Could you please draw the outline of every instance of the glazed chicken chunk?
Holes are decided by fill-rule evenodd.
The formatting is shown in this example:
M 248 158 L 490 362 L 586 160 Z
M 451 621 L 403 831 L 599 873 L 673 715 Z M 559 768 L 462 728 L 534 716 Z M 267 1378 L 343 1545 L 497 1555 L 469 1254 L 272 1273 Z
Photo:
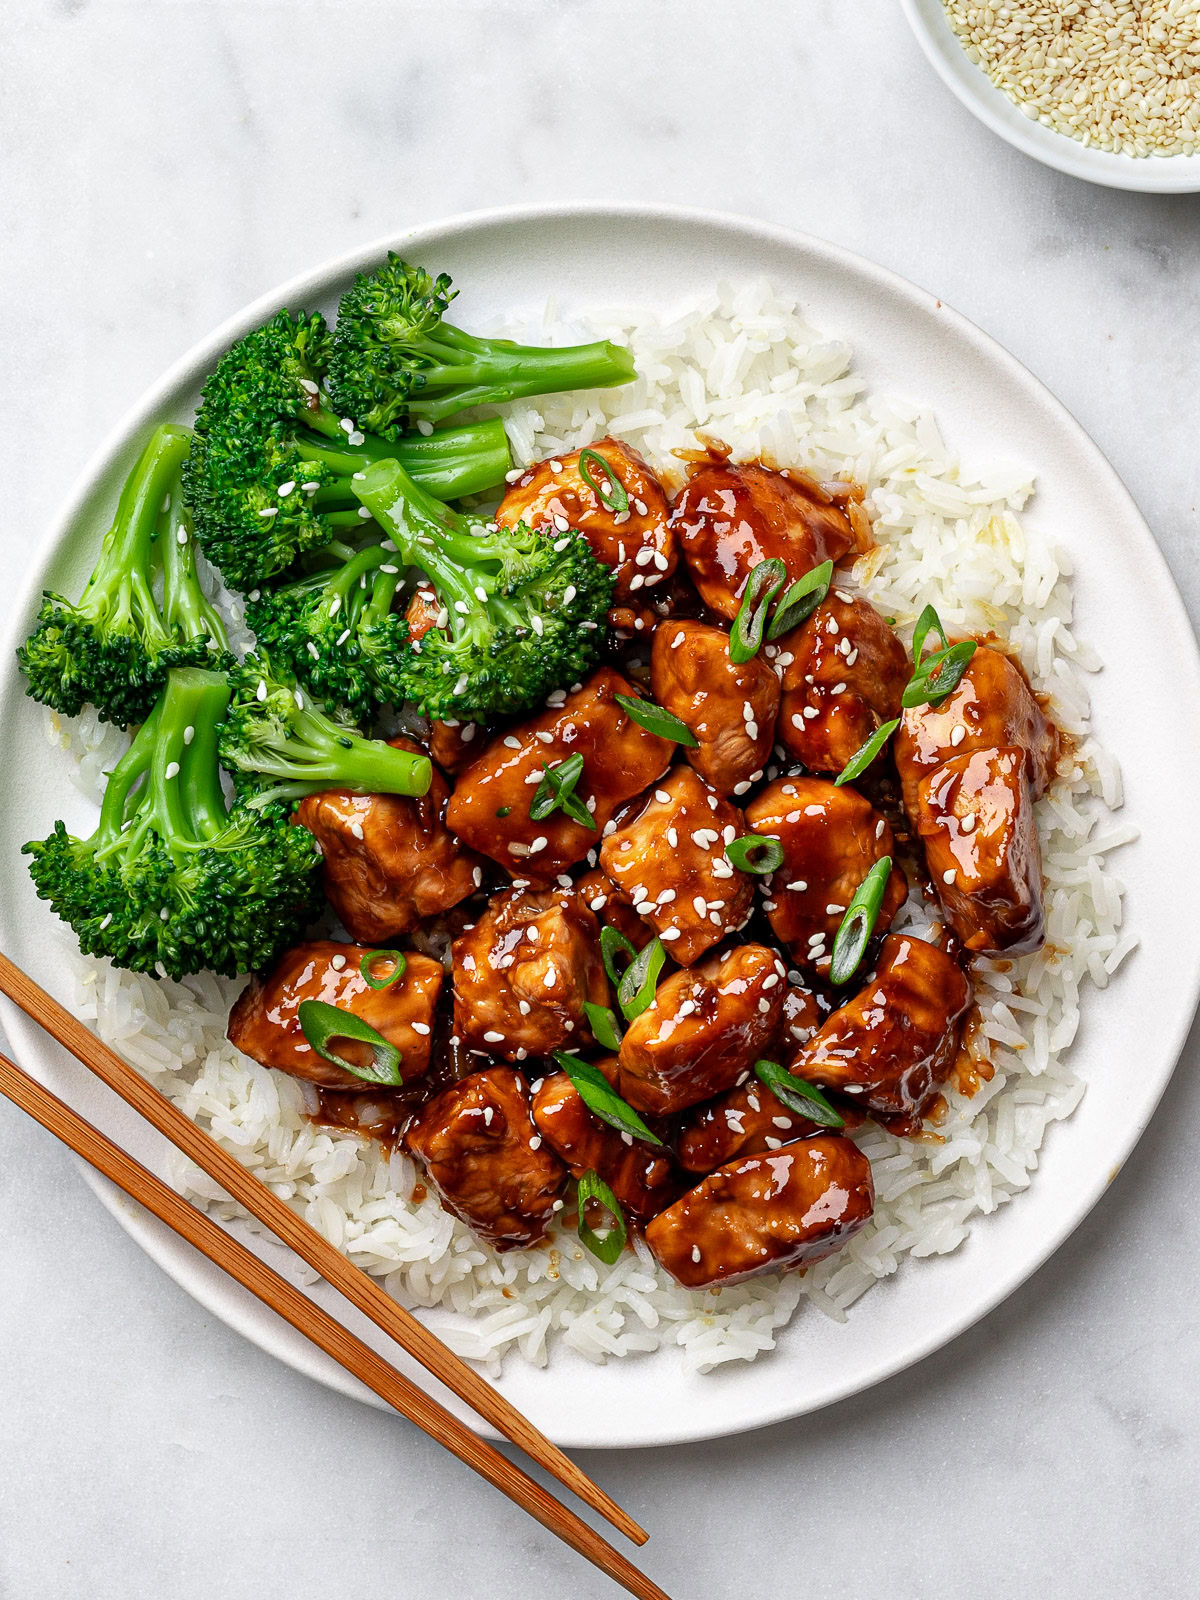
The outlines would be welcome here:
M 591 1040 L 583 1002 L 608 1005 L 608 987 L 599 943 L 599 924 L 578 894 L 571 890 L 513 890 L 493 898 L 478 922 L 459 937 L 453 944 L 454 1030 L 464 1047 L 513 1060 L 546 1054 L 564 1045 L 583 1045 Z
M 834 589 L 801 626 L 779 640 L 774 662 L 782 671 L 782 694 L 777 735 L 787 750 L 810 770 L 838 774 L 879 726 L 899 716 L 901 697 L 911 672 L 906 651 L 880 614 L 870 604 Z
M 828 1134 L 786 1145 L 776 1151 L 743 1157 L 716 1170 L 648 1225 L 644 1238 L 657 1259 L 677 1282 L 689 1289 L 731 1284 L 765 1272 L 811 1265 L 838 1250 L 872 1218 L 874 1191 L 869 1161 L 850 1139 Z
M 977 649 L 956 689 L 937 707 L 927 705 L 906 711 L 893 747 L 907 810 L 925 847 L 927 868 L 954 930 L 972 952 L 1022 954 L 1040 947 L 1044 937 L 1043 875 L 1033 804 L 1051 782 L 1059 754 L 1059 736 L 1036 700 L 1020 667 L 1002 652 L 984 645 Z
M 420 798 L 329 790 L 302 798 L 292 819 L 315 835 L 323 850 L 323 890 L 340 920 L 353 939 L 374 944 L 403 935 L 424 919 L 450 909 L 474 892 L 482 881 L 482 870 L 476 858 L 453 838 L 442 822 L 449 791 L 444 780 L 435 769 L 429 791 Z M 420 748 L 405 738 L 388 741 L 395 747 L 417 753 Z
M 668 1151 L 637 1139 L 627 1142 L 618 1131 L 600 1120 L 587 1107 L 566 1072 L 556 1072 L 535 1087 L 532 1110 L 534 1121 L 545 1140 L 577 1179 L 591 1169 L 607 1184 L 622 1207 L 640 1221 L 650 1218 L 670 1204 L 678 1196 L 680 1185 Z M 613 1057 L 594 1063 L 615 1088 L 617 1080 L 617 1059 Z
M 635 911 L 627 895 L 613 883 L 598 866 L 575 881 L 575 889 L 591 911 L 605 924 L 615 929 L 633 945 L 639 951 L 655 937 L 655 929 Z
M 526 1080 L 509 1067 L 491 1067 L 458 1080 L 429 1101 L 404 1134 L 404 1147 L 422 1163 L 427 1176 L 446 1208 L 466 1222 L 480 1237 L 501 1251 L 533 1244 L 542 1238 L 566 1179 L 566 1169 L 544 1142 L 532 1119 Z
M 429 754 L 439 769 L 453 776 L 474 760 L 485 742 L 481 725 L 472 721 L 441 721 L 435 719 L 430 723 Z
M 673 620 L 657 627 L 651 656 L 651 685 L 655 701 L 682 721 L 698 741 L 696 748 L 685 748 L 683 753 L 702 778 L 722 795 L 740 795 L 761 778 L 773 746 L 780 695 L 779 678 L 760 654 L 741 664 L 730 660 L 726 631 L 697 621 Z
M 783 560 L 790 584 L 827 559 L 838 560 L 855 542 L 847 512 L 813 483 L 753 464 L 737 466 L 721 461 L 698 467 L 674 504 L 670 520 L 698 591 L 709 609 L 731 620 L 736 616 L 750 571 L 763 560 L 777 558 Z
M 532 528 L 563 532 L 573 527 L 583 533 L 597 558 L 615 571 L 614 607 L 646 597 L 674 570 L 678 557 L 664 488 L 642 457 L 619 439 L 605 438 L 588 447 L 582 469 L 579 449 L 532 465 L 509 487 L 494 517 L 500 526 L 513 527 L 522 522 Z
M 639 726 L 614 699 L 615 694 L 634 696 L 633 686 L 607 666 L 594 673 L 587 683 L 535 718 L 492 740 L 459 778 L 447 808 L 446 824 L 466 845 L 496 861 L 512 875 L 536 883 L 549 883 L 598 845 L 603 828 L 619 805 L 640 793 L 666 770 L 676 746 Z M 571 818 L 560 807 L 538 821 L 529 817 L 530 805 L 547 767 L 558 765 L 577 753 L 583 756 L 583 771 L 573 792 L 595 818 L 595 829 Z
M 1031 789 L 1022 750 L 1011 747 L 977 750 L 948 760 L 925 776 L 918 787 L 917 833 L 924 845 L 928 870 L 951 924 L 966 949 L 976 953 L 1018 955 L 1039 948 L 1044 938 L 1043 883 L 1041 854 Z
M 909 935 L 892 934 L 883 941 L 873 974 L 855 997 L 832 1014 L 817 1033 L 787 1063 L 790 1071 L 810 1082 L 855 1097 L 856 1104 L 878 1114 L 918 1119 L 953 1066 L 970 997 L 969 983 L 957 964 L 937 947 Z
M 1020 666 L 1004 653 L 983 643 L 974 653 L 957 687 L 937 707 L 928 704 L 906 710 L 892 745 L 907 812 L 915 824 L 918 818 L 918 788 L 923 777 L 948 759 L 982 749 L 1016 748 L 1022 751 L 1033 800 L 1041 797 L 1053 778 L 1059 754 L 1058 734 L 1038 703 Z
M 680 1125 L 677 1142 L 678 1163 L 690 1172 L 707 1173 L 738 1156 L 768 1150 L 821 1131 L 821 1125 L 785 1107 L 755 1075 L 746 1082 L 688 1112 Z M 818 1030 L 829 1007 L 801 985 L 790 984 L 785 996 L 780 1037 L 770 1048 L 771 1055 L 789 1057 Z
M 752 832 L 778 840 L 785 858 L 772 877 L 765 906 L 774 933 L 788 949 L 796 966 L 828 972 L 833 942 L 847 906 L 875 862 L 894 852 L 893 833 L 884 818 L 855 789 L 816 778 L 794 777 L 774 781 L 757 795 L 746 809 L 746 823 Z M 893 865 L 875 927 L 882 933 L 905 900 L 908 885 L 901 869 Z
M 747 943 L 722 954 L 712 954 L 695 967 L 677 972 L 660 984 L 651 1006 L 630 1023 L 622 1041 L 619 1055 L 620 1093 L 638 1111 L 668 1116 L 733 1087 L 761 1055 L 777 1032 L 783 1007 L 785 969 L 772 949 Z
M 689 966 L 748 917 L 754 894 L 752 878 L 729 861 L 724 848 L 746 831 L 741 811 L 718 796 L 690 767 L 679 766 L 650 791 L 641 810 L 620 824 L 603 842 L 599 857 L 603 871 L 630 901 L 634 911 L 649 922 L 679 966 Z
M 346 1011 L 368 1024 L 400 1051 L 400 1071 L 406 1083 L 428 1071 L 434 1013 L 443 978 L 441 963 L 423 955 L 407 951 L 403 975 L 380 989 L 370 987 L 360 967 L 371 952 L 368 947 L 325 940 L 302 944 L 285 953 L 265 977 L 253 976 L 231 1010 L 227 1035 L 235 1047 L 261 1064 L 337 1091 L 362 1091 L 365 1080 L 325 1059 L 307 1042 L 300 1024 L 299 1007 L 304 1000 L 317 1000 Z M 332 1051 L 354 1065 L 369 1069 L 375 1057 L 367 1044 L 336 1036 L 329 1041 Z M 395 964 L 379 956 L 369 969 L 377 982 L 388 977 Z

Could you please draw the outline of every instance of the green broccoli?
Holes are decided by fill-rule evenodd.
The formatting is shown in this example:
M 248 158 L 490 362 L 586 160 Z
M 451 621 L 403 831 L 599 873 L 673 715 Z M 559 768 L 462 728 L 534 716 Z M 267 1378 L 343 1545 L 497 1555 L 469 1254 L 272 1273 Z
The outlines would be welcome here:
M 302 686 L 322 701 L 344 707 L 358 723 L 371 723 L 384 705 L 397 703 L 405 697 L 398 667 L 409 634 L 405 618 L 391 609 L 401 573 L 394 554 L 384 550 L 378 542 L 358 550 L 334 540 L 321 554 L 335 562 L 276 587 L 253 592 L 244 614 L 258 644 L 275 663 L 283 663 Z
M 582 534 L 572 529 L 558 536 L 480 523 L 451 510 L 420 488 L 397 461 L 382 461 L 369 468 L 354 489 L 397 550 L 400 565 L 418 567 L 432 580 L 446 620 L 407 646 L 396 667 L 405 696 L 431 717 L 485 720 L 540 705 L 550 691 L 584 675 L 601 645 L 613 584 L 613 572 L 596 559 Z
M 178 978 L 203 968 L 230 976 L 262 968 L 299 935 L 320 909 L 319 850 L 307 830 L 289 825 L 286 813 L 264 814 L 224 800 L 218 756 L 218 729 L 231 692 L 225 676 L 201 669 L 183 668 L 170 672 L 164 692 L 109 779 L 96 832 L 84 841 L 70 835 L 61 820 L 47 839 L 25 845 L 37 893 L 73 928 L 85 953 L 109 958 L 120 967 Z
M 161 691 L 172 666 L 221 665 L 228 658 L 224 627 L 199 586 L 188 525 L 180 503 L 179 476 L 192 437 L 187 429 L 164 424 L 155 431 L 122 491 L 113 523 L 105 536 L 97 564 L 77 604 L 47 590 L 32 633 L 17 653 L 30 696 L 64 714 L 74 715 L 91 702 L 102 719 L 122 726 L 144 719 Z M 162 561 L 164 594 L 161 611 L 153 593 L 156 554 Z
M 351 491 L 354 476 L 376 459 L 400 453 L 412 472 L 432 492 L 454 498 L 492 488 L 502 480 L 511 460 L 502 422 L 495 418 L 433 433 L 390 447 L 357 431 L 350 419 L 333 411 L 321 387 L 331 340 L 322 316 L 283 311 L 233 345 L 206 382 L 195 425 L 196 438 L 184 472 L 184 492 L 202 547 L 232 587 L 248 591 L 289 567 L 298 557 L 361 525 L 360 508 Z
M 371 274 L 361 274 L 341 299 L 329 363 L 329 388 L 340 410 L 387 440 L 397 440 L 411 419 L 436 423 L 465 408 L 547 393 L 621 385 L 636 377 L 629 351 L 608 341 L 573 347 L 543 348 L 469 335 L 442 319 L 453 296 L 448 275 L 433 276 L 390 252 L 387 263 Z
M 235 790 L 252 808 L 268 808 L 326 789 L 419 796 L 427 791 L 433 778 L 430 758 L 395 748 L 384 741 L 365 737 L 348 719 L 318 706 L 297 687 L 293 678 L 261 651 L 247 657 L 228 674 L 233 696 L 220 735 L 220 758 L 234 776 Z

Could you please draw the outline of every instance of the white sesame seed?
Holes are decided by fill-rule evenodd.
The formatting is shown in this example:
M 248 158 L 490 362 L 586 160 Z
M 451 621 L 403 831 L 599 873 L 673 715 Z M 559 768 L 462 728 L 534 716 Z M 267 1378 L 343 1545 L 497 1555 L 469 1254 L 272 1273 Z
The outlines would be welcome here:
M 546 836 L 539 836 L 529 845 L 529 854 L 535 854 L 544 849 L 548 845 L 548 840 Z
M 683 631 L 678 631 L 670 642 L 670 648 L 673 650 L 679 648 L 682 644 L 686 636 Z
M 812 706 L 804 707 L 803 715 L 805 719 L 810 720 L 815 719 L 819 714 L 818 709 Z
M 764 1141 L 767 1147 L 772 1150 L 782 1149 L 783 1141 L 776 1137 L 769 1135 L 764 1135 Z
M 751 785 L 748 780 L 743 780 L 734 786 L 733 794 L 739 796 L 749 791 Z
M 645 579 L 641 573 L 637 573 L 630 581 L 629 587 L 631 592 L 638 590 L 643 586 Z
M 764 1015 L 769 1014 L 771 1007 L 771 1002 L 764 998 L 760 998 L 758 1002 L 758 1011 Z
M 548 464 L 551 472 L 557 474 L 563 472 L 563 464 L 561 460 L 555 459 L 551 459 Z
M 698 1263 L 702 1260 L 700 1248 L 698 1245 L 693 1245 L 691 1254 L 693 1262 Z
M 669 793 L 661 789 L 657 789 L 654 796 L 656 801 L 662 804 L 670 803 L 671 797 Z
M 165 906 L 160 909 L 160 919 L 164 922 L 169 921 L 169 909 Z
M 553 524 L 556 530 L 560 533 L 568 533 L 570 530 L 570 524 L 567 518 L 561 515 L 556 515 L 553 519 Z
M 483 1037 L 485 1042 L 493 1043 L 503 1042 L 504 1037 L 503 1033 L 493 1030 L 489 1030 L 484 1033 Z
M 520 1000 L 518 1003 L 518 1008 L 521 1015 L 529 1015 L 531 1008 L 530 1003 L 524 1000 Z
M 355 838 L 360 841 L 364 841 L 364 834 L 361 822 L 355 821 L 350 824 L 350 831 Z
M 808 886 L 807 881 L 802 879 L 796 879 L 786 884 L 786 888 L 793 892 L 801 893 L 807 890 Z
M 534 1134 L 529 1141 L 529 1147 L 531 1150 L 535 1150 L 539 1149 L 542 1143 L 542 1139 L 540 1135 Z
M 663 942 L 670 942 L 678 939 L 681 934 L 681 930 L 677 928 L 669 928 L 661 932 L 660 937 Z
M 707 900 L 702 896 L 698 895 L 693 897 L 692 903 L 694 908 L 699 916 L 703 917 L 707 915 L 708 909 Z
M 256 697 L 259 702 L 264 702 L 267 698 L 267 686 L 265 680 L 260 680 L 256 692 Z
M 956 881 L 956 873 L 955 869 L 948 869 L 942 874 L 943 883 L 947 885 L 953 885 Z
M 344 969 L 346 965 L 346 957 L 341 954 L 335 954 L 331 959 L 330 964 L 334 970 L 340 971 Z
M 966 729 L 964 725 L 958 723 L 951 732 L 951 744 L 956 747 L 962 742 L 966 735 Z
M 764 991 L 768 991 L 778 985 L 779 981 L 779 977 L 777 973 L 771 973 L 763 980 L 762 987 Z
M 413 1022 L 411 1026 L 413 1031 L 422 1036 L 426 1036 L 430 1034 L 430 1025 L 422 1022 Z
M 673 827 L 666 829 L 666 837 L 669 844 L 673 850 L 678 847 L 678 835 L 677 830 Z
M 838 915 L 844 913 L 846 906 L 836 903 L 827 903 L 825 910 L 827 915 Z
M 976 825 L 976 818 L 974 814 L 968 814 L 960 819 L 960 830 L 964 833 L 971 833 L 974 829 Z

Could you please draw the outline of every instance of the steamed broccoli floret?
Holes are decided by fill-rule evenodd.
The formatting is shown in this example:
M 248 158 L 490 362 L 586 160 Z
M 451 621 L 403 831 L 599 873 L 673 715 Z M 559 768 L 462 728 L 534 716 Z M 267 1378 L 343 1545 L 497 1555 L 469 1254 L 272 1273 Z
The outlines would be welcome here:
M 541 348 L 469 335 L 442 319 L 454 292 L 445 273 L 435 278 L 390 252 L 387 263 L 371 274 L 360 274 L 340 302 L 329 366 L 329 388 L 340 410 L 388 440 L 396 440 L 411 418 L 435 423 L 465 408 L 547 393 L 620 385 L 632 380 L 636 371 L 628 351 L 608 341 L 564 348 Z
M 360 432 L 331 407 L 321 385 L 331 341 L 322 316 L 284 311 L 230 347 L 205 385 L 195 427 L 196 439 L 184 473 L 184 492 L 202 547 L 230 585 L 247 591 L 290 566 L 297 557 L 360 525 L 360 508 L 351 491 L 353 476 L 379 457 L 399 452 L 415 476 L 433 492 L 451 498 L 480 492 L 499 484 L 511 461 L 503 427 L 497 418 L 444 430 L 391 447 Z
M 97 831 L 86 841 L 72 837 L 60 821 L 47 839 L 24 846 L 37 892 L 75 932 L 84 951 L 133 970 L 179 977 L 205 968 L 231 976 L 261 968 L 298 937 L 320 908 L 319 853 L 308 831 L 288 824 L 286 813 L 263 814 L 236 804 L 230 810 L 221 788 L 216 736 L 231 693 L 223 675 L 186 667 L 170 672 L 164 693 L 110 777 Z
M 156 430 L 122 490 L 114 522 L 105 536 L 97 564 L 77 604 L 47 590 L 32 634 L 17 653 L 30 696 L 64 714 L 75 715 L 90 701 L 102 719 L 123 725 L 144 719 L 161 691 L 171 666 L 224 663 L 227 640 L 221 622 L 199 587 L 189 533 L 179 497 L 179 474 L 192 437 L 187 429 L 166 425 Z M 164 595 L 161 611 L 153 594 L 156 548 L 163 565 Z M 155 535 L 160 522 L 165 524 L 156 544 Z
M 405 618 L 391 609 L 400 574 L 396 555 L 375 544 L 357 552 L 336 540 L 323 553 L 337 562 L 277 587 L 261 590 L 246 606 L 245 616 L 260 646 L 276 664 L 284 664 L 301 685 L 320 699 L 346 708 L 357 722 L 371 722 L 383 705 L 399 703 L 405 696 L 398 668 L 409 633 Z
M 558 536 L 534 532 L 524 525 L 511 529 L 484 526 L 450 510 L 419 487 L 397 461 L 383 461 L 367 469 L 355 490 L 397 549 L 399 562 L 419 568 L 433 581 L 447 622 L 409 643 L 396 667 L 405 695 L 431 717 L 486 719 L 539 705 L 550 691 L 583 676 L 601 645 L 613 584 L 613 572 L 595 558 L 585 538 L 574 529 Z
M 292 677 L 262 653 L 251 654 L 228 674 L 233 696 L 220 735 L 220 757 L 233 774 L 238 794 L 256 808 L 332 788 L 369 793 L 424 794 L 431 784 L 432 768 L 429 758 L 392 747 L 384 741 L 364 737 L 349 719 L 322 709 L 297 687 Z

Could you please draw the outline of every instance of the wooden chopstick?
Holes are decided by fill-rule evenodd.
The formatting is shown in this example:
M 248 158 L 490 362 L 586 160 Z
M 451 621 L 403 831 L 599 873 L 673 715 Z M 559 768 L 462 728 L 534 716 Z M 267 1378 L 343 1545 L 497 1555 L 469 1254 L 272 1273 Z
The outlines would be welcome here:
M 645 1600 L 669 1600 L 665 1593 L 580 1518 L 535 1481 L 287 1281 L 4 1056 L 0 1054 L 0 1092 L 135 1200 L 140 1203 L 401 1413 L 633 1595 Z
M 645 1543 L 649 1534 L 491 1385 L 290 1208 L 266 1186 L 10 960 L 0 952 L 0 990 L 197 1165 L 447 1387 L 558 1480 L 638 1545 Z

